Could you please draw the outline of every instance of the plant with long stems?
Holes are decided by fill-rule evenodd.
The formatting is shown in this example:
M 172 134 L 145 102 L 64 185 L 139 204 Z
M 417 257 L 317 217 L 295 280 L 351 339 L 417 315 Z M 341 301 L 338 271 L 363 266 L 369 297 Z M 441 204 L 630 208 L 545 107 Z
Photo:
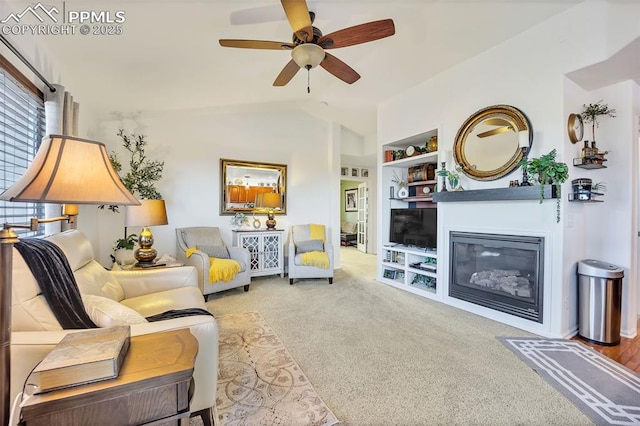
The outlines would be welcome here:
M 583 112 L 580 114 L 583 122 L 591 124 L 592 134 L 592 140 L 595 141 L 595 128 L 599 126 L 599 122 L 598 117 L 603 116 L 608 116 L 612 118 L 616 118 L 616 110 L 611 108 L 606 104 L 602 104 L 603 100 L 601 100 L 593 104 L 583 104 Z
M 124 186 L 139 199 L 162 199 L 162 196 L 154 185 L 161 179 L 164 167 L 164 161 L 157 161 L 148 159 L 145 151 L 148 143 L 145 139 L 145 135 L 133 133 L 127 134 L 123 129 L 119 129 L 117 134 L 122 140 L 122 144 L 125 150 L 129 152 L 130 156 L 129 161 L 129 171 L 122 176 L 123 166 L 118 157 L 118 154 L 114 151 L 108 156 L 112 166 L 120 178 Z M 114 212 L 119 212 L 119 206 L 115 205 L 109 205 L 108 209 Z M 104 204 L 98 207 L 104 209 Z

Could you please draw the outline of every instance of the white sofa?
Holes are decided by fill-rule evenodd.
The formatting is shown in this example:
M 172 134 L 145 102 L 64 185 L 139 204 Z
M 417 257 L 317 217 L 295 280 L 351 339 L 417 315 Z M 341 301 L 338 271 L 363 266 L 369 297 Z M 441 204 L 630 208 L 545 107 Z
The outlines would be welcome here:
M 190 404 L 191 413 L 201 412 L 206 425 L 209 416 L 214 416 L 216 392 L 218 357 L 218 328 L 215 319 L 208 315 L 197 315 L 152 322 L 142 322 L 138 319 L 173 309 L 199 308 L 206 309 L 197 281 L 197 273 L 194 267 L 183 267 L 148 270 L 108 271 L 95 260 L 91 243 L 84 234 L 76 229 L 45 237 L 61 248 L 68 260 L 75 277 L 87 311 L 94 322 L 101 326 L 117 325 L 125 322 L 131 324 L 131 336 L 184 328 L 188 328 L 198 341 L 199 347 L 193 375 L 195 387 Z M 14 248 L 12 299 L 11 386 L 11 400 L 22 390 L 23 385 L 31 370 L 65 335 L 74 330 L 63 330 L 48 305 L 35 279 L 18 250 Z M 104 302 L 96 305 L 86 302 L 88 300 Z

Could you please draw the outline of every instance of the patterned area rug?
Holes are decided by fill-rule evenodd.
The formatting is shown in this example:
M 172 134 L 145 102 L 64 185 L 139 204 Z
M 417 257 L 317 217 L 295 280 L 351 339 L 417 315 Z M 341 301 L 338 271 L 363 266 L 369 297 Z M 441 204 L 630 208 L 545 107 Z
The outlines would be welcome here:
M 300 368 L 271 328 L 257 311 L 217 317 L 219 329 L 219 365 L 217 399 L 216 407 L 222 425 L 289 425 L 294 426 L 301 425 L 328 426 L 337 424 L 338 420 L 318 395 L 304 373 Z
M 598 425 L 640 425 L 640 377 L 636 373 L 577 341 L 557 339 L 499 338 L 505 345 L 553 386 L 570 400 Z

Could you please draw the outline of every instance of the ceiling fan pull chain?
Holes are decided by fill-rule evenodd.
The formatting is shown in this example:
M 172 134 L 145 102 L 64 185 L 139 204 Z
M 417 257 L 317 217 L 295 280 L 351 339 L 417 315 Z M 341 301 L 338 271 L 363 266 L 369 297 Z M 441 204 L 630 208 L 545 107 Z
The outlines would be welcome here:
M 305 67 L 307 68 L 308 76 L 308 84 L 307 91 L 309 95 L 310 93 L 310 71 L 311 67 L 309 66 Z

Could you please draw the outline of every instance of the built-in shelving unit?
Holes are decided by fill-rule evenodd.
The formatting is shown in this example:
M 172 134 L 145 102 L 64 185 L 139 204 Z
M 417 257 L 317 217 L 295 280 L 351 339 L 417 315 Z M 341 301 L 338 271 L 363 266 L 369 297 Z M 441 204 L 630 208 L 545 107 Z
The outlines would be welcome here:
M 438 300 L 442 297 L 437 286 L 437 252 L 433 249 L 429 250 L 389 243 L 389 231 L 391 210 L 398 208 L 434 208 L 438 206 L 433 201 L 438 182 L 435 173 L 439 160 L 439 152 L 424 152 L 428 141 L 433 137 L 438 135 L 438 130 L 435 129 L 403 139 L 381 145 L 380 167 L 382 183 L 381 188 L 380 238 L 378 278 L 381 282 L 416 294 Z M 390 160 L 389 151 L 405 151 L 408 146 L 416 147 L 414 155 Z M 398 186 L 393 181 L 398 176 L 406 182 L 409 195 L 405 197 L 398 197 Z M 409 179 L 410 168 L 413 173 Z
M 399 246 L 384 246 L 381 258 L 382 277 L 381 281 L 392 286 L 424 296 L 431 298 L 436 298 L 437 282 L 437 256 L 436 252 L 413 247 Z

